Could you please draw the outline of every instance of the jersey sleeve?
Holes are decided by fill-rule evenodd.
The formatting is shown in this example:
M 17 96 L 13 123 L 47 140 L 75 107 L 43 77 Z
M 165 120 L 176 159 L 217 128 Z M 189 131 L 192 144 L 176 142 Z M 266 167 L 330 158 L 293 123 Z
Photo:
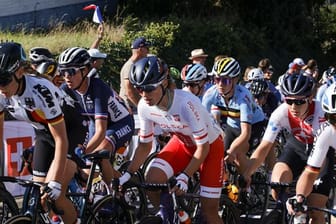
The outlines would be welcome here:
M 311 167 L 311 169 L 315 170 L 316 172 L 321 168 L 330 147 L 336 149 L 336 144 L 334 140 L 335 132 L 334 128 L 327 122 L 319 129 L 319 134 L 315 137 L 314 144 L 313 148 L 308 158 L 307 165 Z
M 252 123 L 253 115 L 252 98 L 247 95 L 246 95 L 242 97 L 240 105 L 240 121 L 243 122 L 251 124 Z
M 197 145 L 203 144 L 209 141 L 208 132 L 208 128 L 206 124 L 205 118 L 203 117 L 201 111 L 197 108 L 201 108 L 203 106 L 199 103 L 191 100 L 185 104 L 183 109 L 182 112 L 184 117 L 185 117 L 189 124 L 194 139 Z M 207 116 L 211 116 L 210 114 Z
M 286 119 L 288 119 L 286 115 L 286 111 L 282 108 L 284 107 L 278 107 L 272 114 L 268 122 L 263 138 L 263 140 L 265 140 L 273 143 L 281 129 L 284 128 L 283 121 Z

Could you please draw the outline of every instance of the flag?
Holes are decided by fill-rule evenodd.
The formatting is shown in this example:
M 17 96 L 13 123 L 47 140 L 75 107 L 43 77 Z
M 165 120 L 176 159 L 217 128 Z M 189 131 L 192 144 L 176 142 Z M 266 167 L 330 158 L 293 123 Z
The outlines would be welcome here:
M 82 9 L 85 10 L 95 10 L 93 16 L 93 22 L 101 24 L 103 21 L 102 16 L 100 11 L 99 6 L 97 6 L 93 4 L 86 6 Z

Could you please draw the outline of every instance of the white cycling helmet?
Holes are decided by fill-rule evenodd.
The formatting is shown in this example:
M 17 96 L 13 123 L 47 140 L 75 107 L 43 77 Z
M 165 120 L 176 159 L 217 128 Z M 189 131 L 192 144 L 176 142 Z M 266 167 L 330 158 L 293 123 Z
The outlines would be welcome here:
M 259 68 L 253 68 L 255 69 L 251 69 L 248 73 L 247 77 L 249 81 L 256 80 L 264 79 L 264 75 L 261 69 Z
M 324 112 L 331 114 L 336 114 L 336 83 L 333 83 L 326 89 L 324 94 L 323 94 L 321 102 L 322 102 L 322 107 Z
M 181 74 L 181 79 L 185 82 L 198 82 L 203 80 L 207 78 L 208 74 L 206 69 L 203 65 L 196 63 L 198 64 L 188 64 L 183 67 Z

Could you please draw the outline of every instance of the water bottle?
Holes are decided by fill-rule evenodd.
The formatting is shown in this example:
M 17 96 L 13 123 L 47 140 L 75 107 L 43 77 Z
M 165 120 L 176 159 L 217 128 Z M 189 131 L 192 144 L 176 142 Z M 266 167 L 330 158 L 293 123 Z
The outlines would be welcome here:
M 183 210 L 182 210 L 178 212 L 178 216 L 181 224 L 190 224 L 192 223 L 190 218 L 188 214 L 188 213 Z
M 306 213 L 302 213 L 301 215 L 295 216 L 294 217 L 293 223 L 296 224 L 306 224 L 306 221 L 307 217 Z
M 61 220 L 59 216 L 57 215 L 53 215 L 51 220 L 51 224 L 60 224 L 61 222 Z

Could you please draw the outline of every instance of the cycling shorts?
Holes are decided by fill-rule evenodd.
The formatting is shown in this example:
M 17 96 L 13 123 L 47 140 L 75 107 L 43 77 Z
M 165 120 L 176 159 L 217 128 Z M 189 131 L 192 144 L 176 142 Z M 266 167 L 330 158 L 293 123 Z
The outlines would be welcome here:
M 277 162 L 282 162 L 288 165 L 291 170 L 293 174 L 293 179 L 297 179 L 301 174 L 306 166 L 308 155 L 313 144 L 307 145 L 299 141 L 290 135 L 284 147 L 284 151 L 281 154 Z M 333 172 L 334 156 L 334 150 L 330 149 L 327 155 L 328 161 L 325 167 L 321 170 L 319 178 L 317 181 L 315 181 L 312 193 L 317 193 L 322 194 L 329 197 L 329 193 L 332 186 L 332 181 L 334 170 Z
M 251 135 L 249 141 L 250 148 L 249 151 L 251 151 L 257 147 L 260 143 L 266 128 L 267 122 L 266 120 L 255 123 L 255 124 L 252 125 L 251 130 Z M 230 126 L 227 126 L 225 130 L 225 137 L 224 139 L 225 151 L 229 149 L 233 141 L 241 134 L 241 130 L 237 128 L 234 128 Z
M 221 192 L 223 176 L 224 164 L 224 156 L 223 141 L 220 135 L 210 146 L 210 150 L 208 155 L 201 165 L 199 169 L 200 175 L 200 194 L 202 197 L 213 198 L 219 198 Z M 173 136 L 165 146 L 158 154 L 156 158 L 151 165 L 151 167 L 156 167 L 162 170 L 166 173 L 168 179 L 173 176 L 176 176 L 186 168 L 192 158 L 193 154 L 196 150 L 196 146 L 192 148 L 188 148 L 179 140 L 177 136 L 173 135 Z
M 134 123 L 134 119 L 132 115 L 128 115 L 128 116 L 108 126 L 106 133 L 106 138 L 114 147 L 114 149 L 117 149 L 123 146 L 127 145 L 127 143 L 131 140 L 134 133 L 134 128 L 135 130 Z
M 54 158 L 55 148 L 55 144 L 54 139 L 50 132 L 46 130 L 39 130 L 35 129 L 35 149 L 33 155 L 33 175 L 35 176 L 42 177 L 46 177 L 50 166 Z

